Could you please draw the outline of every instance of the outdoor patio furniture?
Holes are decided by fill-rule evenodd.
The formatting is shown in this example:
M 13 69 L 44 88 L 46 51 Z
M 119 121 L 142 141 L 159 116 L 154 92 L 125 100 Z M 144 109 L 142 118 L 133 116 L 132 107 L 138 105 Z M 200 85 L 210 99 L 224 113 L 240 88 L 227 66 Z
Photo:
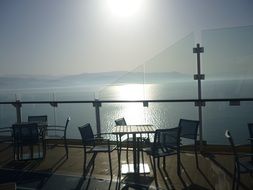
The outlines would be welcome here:
M 31 123 L 38 123 L 39 128 L 40 132 L 41 135 L 43 131 L 44 135 L 46 134 L 46 129 L 48 124 L 48 120 L 47 115 L 29 115 L 28 118 L 28 122 Z
M 120 143 L 122 142 L 126 142 L 126 160 L 128 164 L 129 162 L 129 158 L 128 154 L 129 150 L 129 146 L 130 142 L 132 145 L 133 139 L 134 138 L 130 138 L 129 134 L 123 134 L 119 136 Z M 124 117 L 122 118 L 116 119 L 115 122 L 116 126 L 127 125 L 127 124 Z M 120 151 L 122 150 L 120 145 Z
M 85 179 L 86 177 L 86 175 L 89 168 L 88 168 L 91 162 L 92 162 L 93 168 L 95 164 L 95 159 L 97 154 L 100 153 L 108 153 L 109 164 L 110 170 L 110 175 L 112 180 L 113 175 L 112 174 L 111 152 L 116 149 L 116 145 L 111 144 L 111 142 L 109 139 L 101 138 L 101 136 L 108 135 L 110 134 L 106 133 L 102 133 L 95 135 L 92 130 L 90 123 L 88 123 L 84 125 L 80 127 L 79 126 L 80 135 L 81 133 L 82 142 L 84 150 L 84 156 L 83 171 L 83 175 Z M 91 159 L 86 168 L 86 164 L 87 154 L 89 154 L 89 153 L 93 154 Z
M 0 190 L 16 190 L 16 183 L 14 182 L 10 182 L 6 183 L 0 183 Z
M 144 150 L 147 154 L 148 155 L 154 159 L 151 162 L 153 166 L 153 170 L 156 183 L 157 183 L 157 175 L 156 170 L 157 172 L 156 163 L 156 158 L 157 160 L 157 164 L 160 169 L 160 158 L 163 158 L 163 166 L 164 170 L 166 168 L 166 164 L 165 159 L 167 156 L 178 155 L 179 153 L 179 145 L 180 141 L 179 136 L 180 129 L 181 128 L 177 127 L 175 128 L 163 129 L 159 129 L 155 130 L 154 141 L 149 148 L 144 148 Z
M 238 155 L 237 150 L 232 137 L 229 131 L 230 130 L 226 130 L 225 132 L 225 136 L 228 140 L 231 146 L 233 152 L 234 160 L 234 170 L 233 181 L 232 190 L 236 189 L 237 190 L 239 189 L 240 178 L 240 174 L 243 173 L 251 173 L 252 175 L 253 169 L 253 162 L 250 160 L 248 161 L 244 159 L 248 157 L 250 158 L 253 155 L 251 154 L 239 154 Z M 242 159 L 243 157 L 243 161 Z
M 118 139 L 120 142 L 120 144 L 125 143 L 126 143 L 126 160 L 128 164 L 129 162 L 129 149 L 132 145 L 133 147 L 133 135 L 128 133 L 125 134 L 123 133 L 119 135 L 119 139 Z M 146 142 L 144 143 L 149 142 L 149 134 L 144 134 L 140 133 L 138 134 L 137 132 L 136 137 L 141 141 Z M 126 121 L 124 117 L 117 119 L 115 121 L 116 126 L 122 126 L 127 125 Z M 143 156 L 143 152 L 141 148 L 140 150 L 142 154 L 142 160 L 144 159 Z M 144 138 L 144 135 L 147 135 L 148 138 Z M 120 145 L 120 151 L 122 150 Z
M 0 130 L 0 143 L 11 143 L 13 142 L 13 138 L 12 129 L 11 127 L 1 127 Z
M 248 123 L 249 138 L 250 143 L 251 147 L 251 152 L 253 155 L 253 123 Z M 253 161 L 253 156 L 252 154 L 251 160 Z
M 136 134 L 145 134 L 154 133 L 155 131 L 152 125 L 148 124 L 144 124 L 142 125 L 122 125 L 116 126 L 113 128 L 112 133 L 118 136 L 121 136 L 127 134 L 132 135 L 133 139 L 133 164 L 128 164 L 130 163 L 124 164 L 122 166 L 121 172 L 122 174 L 133 173 L 138 173 L 136 174 L 143 173 L 149 173 L 149 169 L 147 164 L 143 163 L 142 165 L 140 162 L 140 155 L 139 155 L 142 149 L 142 140 L 136 136 L 138 135 Z M 119 159 L 119 164 L 120 162 L 120 157 Z
M 31 115 L 29 116 L 28 117 L 28 122 L 37 123 L 46 123 L 46 125 L 48 120 L 47 119 L 47 115 Z
M 69 116 L 66 120 L 65 125 L 47 125 L 45 139 L 47 144 L 50 141 L 54 141 L 54 145 L 56 145 L 63 142 L 64 143 L 65 151 L 66 158 L 68 159 L 68 146 L 66 134 L 67 134 L 67 129 L 69 122 L 71 119 Z
M 198 133 L 199 121 L 196 120 L 180 119 L 179 123 L 180 131 L 180 146 L 187 144 L 187 145 L 189 144 L 188 140 L 193 140 L 194 142 L 194 148 L 196 163 L 197 168 L 199 168 L 198 160 L 197 149 L 197 139 Z M 180 151 L 181 153 L 181 149 L 180 147 Z M 179 158 L 180 160 L 180 156 L 179 154 Z M 179 169 L 178 174 L 180 171 Z
M 40 135 L 39 132 L 38 124 L 36 123 L 21 123 L 19 124 L 14 124 L 12 125 L 13 131 L 13 139 L 14 159 L 17 160 L 42 159 L 45 155 L 44 148 L 44 143 L 45 143 L 44 139 L 44 135 Z M 37 151 L 35 151 L 34 146 L 37 146 Z

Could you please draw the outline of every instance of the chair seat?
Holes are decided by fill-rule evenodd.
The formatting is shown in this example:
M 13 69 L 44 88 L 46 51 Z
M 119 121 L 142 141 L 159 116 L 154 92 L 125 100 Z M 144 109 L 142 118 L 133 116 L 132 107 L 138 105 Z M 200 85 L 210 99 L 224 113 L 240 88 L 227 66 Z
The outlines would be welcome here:
M 121 135 L 121 141 L 124 142 L 126 141 L 133 142 L 133 138 L 131 134 L 131 137 L 130 134 L 128 138 L 127 135 L 123 135 L 122 137 Z M 148 139 L 140 135 L 136 135 L 136 138 L 142 139 L 146 139 L 144 140 Z
M 58 139 L 61 140 L 59 139 L 64 139 L 64 137 L 59 135 L 46 135 L 45 138 L 47 140 L 51 140 Z
M 13 137 L 9 136 L 0 136 L 0 142 L 12 142 L 13 141 Z
M 166 148 L 161 147 L 157 148 L 153 147 L 150 147 L 142 149 L 148 154 L 148 155 L 156 157 L 161 157 L 170 155 L 177 154 L 177 151 L 174 149 L 169 148 L 165 147 Z
M 116 145 L 110 145 L 108 149 L 108 145 L 98 145 L 93 147 L 88 151 L 86 152 L 109 152 L 107 151 L 112 152 L 115 148 L 116 150 Z
M 250 171 L 252 172 L 253 170 L 253 162 L 251 161 L 241 161 L 239 162 L 240 166 L 240 172 L 242 173 L 246 173 Z

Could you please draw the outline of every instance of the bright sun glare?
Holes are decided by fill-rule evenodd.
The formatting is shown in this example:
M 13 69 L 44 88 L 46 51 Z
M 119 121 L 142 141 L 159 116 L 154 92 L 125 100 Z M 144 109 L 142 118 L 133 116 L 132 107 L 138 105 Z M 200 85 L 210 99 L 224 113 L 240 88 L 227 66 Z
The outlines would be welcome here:
M 139 15 L 142 9 L 143 3 L 144 0 L 107 0 L 107 5 L 109 10 L 112 15 L 113 16 L 121 18 L 126 18 L 138 16 Z

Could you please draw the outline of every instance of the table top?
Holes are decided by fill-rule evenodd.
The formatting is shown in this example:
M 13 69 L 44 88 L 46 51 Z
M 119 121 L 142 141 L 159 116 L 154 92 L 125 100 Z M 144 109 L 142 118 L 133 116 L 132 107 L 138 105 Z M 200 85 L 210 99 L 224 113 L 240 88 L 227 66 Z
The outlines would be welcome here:
M 145 133 L 154 133 L 155 131 L 155 127 L 154 129 L 153 125 L 148 124 L 144 124 L 142 125 L 119 125 L 114 127 L 112 131 L 113 134 L 128 134 Z

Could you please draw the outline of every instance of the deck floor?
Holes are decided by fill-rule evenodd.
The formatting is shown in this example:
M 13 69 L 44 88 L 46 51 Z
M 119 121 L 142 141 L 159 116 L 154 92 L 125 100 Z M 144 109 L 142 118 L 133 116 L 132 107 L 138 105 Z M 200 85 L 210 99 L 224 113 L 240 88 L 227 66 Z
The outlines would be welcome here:
M 55 147 L 47 150 L 47 154 L 45 160 L 21 161 L 14 161 L 13 158 L 12 147 L 2 143 L 0 151 L 0 171 L 1 183 L 6 182 L 15 181 L 18 188 L 39 189 L 95 189 L 99 190 L 108 189 L 117 189 L 119 182 L 118 173 L 117 154 L 115 150 L 112 154 L 113 172 L 113 178 L 111 182 L 110 177 L 108 155 L 103 153 L 97 155 L 95 162 L 95 166 L 93 171 L 89 173 L 86 180 L 82 179 L 83 169 L 83 149 L 77 146 L 69 148 L 69 157 L 67 160 L 64 156 L 65 152 L 63 147 Z M 233 160 L 231 155 L 217 154 L 198 155 L 199 161 L 199 169 L 196 168 L 194 153 L 188 152 L 186 153 L 182 153 L 182 163 L 183 167 L 181 168 L 182 174 L 180 178 L 177 174 L 176 156 L 167 157 L 166 162 L 166 170 L 161 169 L 157 169 L 158 181 L 158 186 L 157 186 L 153 177 L 153 172 L 151 167 L 151 172 L 144 177 L 143 185 L 147 186 L 150 189 L 172 189 L 179 190 L 186 189 L 203 190 L 208 189 L 223 190 L 227 190 L 231 189 L 233 170 Z M 247 190 L 253 189 L 253 178 L 248 174 L 242 174 L 240 188 Z M 123 150 L 121 161 L 122 164 L 126 162 L 125 152 Z M 145 155 L 145 161 L 150 165 L 149 158 Z M 125 185 L 121 183 L 121 188 Z M 124 174 L 120 177 L 123 178 Z

